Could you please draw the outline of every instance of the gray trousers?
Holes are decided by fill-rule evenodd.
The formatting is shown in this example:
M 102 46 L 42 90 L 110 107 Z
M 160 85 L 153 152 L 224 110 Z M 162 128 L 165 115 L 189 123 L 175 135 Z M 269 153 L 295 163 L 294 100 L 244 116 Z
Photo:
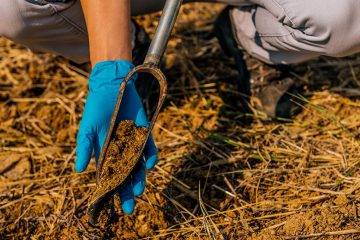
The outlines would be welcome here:
M 360 51 L 360 0 L 199 0 L 213 2 L 223 2 L 238 6 L 231 13 L 233 28 L 240 48 L 244 49 L 253 56 L 268 63 L 282 63 L 286 64 L 302 62 L 322 55 L 340 57 L 355 53 Z M 0 35 L 26 46 L 34 51 L 49 52 L 63 56 L 79 63 L 89 61 L 89 51 L 87 31 L 79 0 L 75 0 L 69 3 L 53 3 L 40 6 L 21 0 L 2 0 L 0 7 Z M 132 15 L 144 14 L 159 10 L 163 7 L 165 0 L 132 0 Z

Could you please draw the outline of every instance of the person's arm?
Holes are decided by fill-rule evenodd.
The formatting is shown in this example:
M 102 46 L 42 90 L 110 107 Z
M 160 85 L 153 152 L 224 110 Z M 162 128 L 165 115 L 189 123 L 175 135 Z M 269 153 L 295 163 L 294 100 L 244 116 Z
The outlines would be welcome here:
M 103 1 L 95 0 L 81 0 L 82 5 L 88 29 L 90 45 L 90 55 L 93 68 L 89 78 L 89 91 L 79 128 L 77 139 L 75 169 L 78 173 L 85 171 L 94 152 L 95 160 L 98 161 L 109 127 L 111 118 L 115 107 L 119 92 L 120 85 L 125 78 L 134 67 L 132 63 L 130 33 L 130 0 L 107 0 Z M 134 196 L 138 196 L 142 194 L 146 185 L 146 169 L 152 169 L 158 160 L 157 149 L 151 134 L 144 149 L 144 153 L 145 162 L 141 161 L 135 166 L 130 179 L 124 186 L 119 193 L 122 207 L 126 214 L 130 214 L 134 211 L 135 201 Z M 127 83 L 117 119 L 117 121 L 126 120 L 132 120 L 137 127 L 149 127 L 149 123 L 143 105 L 135 87 L 136 75 L 134 75 L 131 80 Z
M 89 37 L 90 51 L 90 57 L 92 66 L 99 62 L 109 60 L 124 60 L 131 61 L 132 58 L 131 53 L 132 52 L 130 36 L 131 31 L 130 14 L 130 0 L 108 0 L 104 1 L 94 0 L 81 0 L 82 7 L 86 22 Z

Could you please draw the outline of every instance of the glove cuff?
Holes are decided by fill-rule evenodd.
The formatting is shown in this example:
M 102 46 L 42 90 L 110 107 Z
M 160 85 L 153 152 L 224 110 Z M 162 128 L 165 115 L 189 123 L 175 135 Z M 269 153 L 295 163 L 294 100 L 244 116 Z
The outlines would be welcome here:
M 90 92 L 102 91 L 102 89 L 106 89 L 110 88 L 119 87 L 121 83 L 132 69 L 135 67 L 131 62 L 124 60 L 117 60 L 113 61 L 105 61 L 97 63 L 94 67 L 90 76 L 89 81 L 89 88 Z M 135 78 L 136 76 L 132 77 Z

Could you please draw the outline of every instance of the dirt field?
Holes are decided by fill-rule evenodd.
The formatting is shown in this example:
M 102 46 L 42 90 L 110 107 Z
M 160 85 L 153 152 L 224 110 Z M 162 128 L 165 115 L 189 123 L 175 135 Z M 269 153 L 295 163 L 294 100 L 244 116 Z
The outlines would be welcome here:
M 77 174 L 73 171 L 75 155 L 76 135 L 87 93 L 87 72 L 60 57 L 49 55 L 36 55 L 24 48 L 4 39 L 0 40 L 0 239 L 137 239 L 141 238 L 172 239 L 360 239 L 360 100 L 360 56 L 352 56 L 344 59 L 322 58 L 295 67 L 292 76 L 305 84 L 306 93 L 296 101 L 304 110 L 293 119 L 283 122 L 271 121 L 259 112 L 245 116 L 238 105 L 236 87 L 232 82 L 236 75 L 233 61 L 224 55 L 211 31 L 216 15 L 225 6 L 221 5 L 193 4 L 184 7 L 167 52 L 165 73 L 169 80 L 169 95 L 153 132 L 160 154 L 159 164 L 147 174 L 147 189 L 139 199 L 133 216 L 124 216 L 120 211 L 115 221 L 94 229 L 87 224 L 86 208 L 91 194 L 95 189 L 95 164 L 93 160 L 85 173 Z M 265 78 L 273 74 L 268 68 L 248 55 L 247 60 L 252 72 L 252 78 Z M 152 34 L 159 15 L 137 18 Z

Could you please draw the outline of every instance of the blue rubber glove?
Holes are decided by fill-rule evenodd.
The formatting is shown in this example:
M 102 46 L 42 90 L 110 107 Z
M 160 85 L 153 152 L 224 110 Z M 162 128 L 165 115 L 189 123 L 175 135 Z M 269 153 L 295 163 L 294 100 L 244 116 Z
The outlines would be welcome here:
M 127 61 L 119 60 L 115 61 L 108 61 L 97 63 L 94 67 L 89 80 L 89 91 L 77 138 L 76 158 L 75 167 L 76 172 L 81 172 L 86 169 L 93 151 L 97 162 L 107 134 L 109 128 L 110 122 L 117 100 L 121 83 L 134 66 L 133 64 Z M 145 168 L 149 169 L 153 168 L 156 163 L 158 158 L 156 147 L 151 134 L 146 144 L 144 151 L 145 162 L 140 161 L 138 165 L 134 168 L 132 179 L 119 194 L 123 211 L 127 214 L 132 214 L 135 204 L 134 197 L 142 194 L 145 188 L 146 183 Z M 121 120 L 133 120 L 136 126 L 143 126 L 148 127 L 149 125 L 141 100 L 136 90 L 134 83 L 137 76 L 135 76 L 128 82 L 120 108 L 120 111 L 117 118 L 117 123 Z

